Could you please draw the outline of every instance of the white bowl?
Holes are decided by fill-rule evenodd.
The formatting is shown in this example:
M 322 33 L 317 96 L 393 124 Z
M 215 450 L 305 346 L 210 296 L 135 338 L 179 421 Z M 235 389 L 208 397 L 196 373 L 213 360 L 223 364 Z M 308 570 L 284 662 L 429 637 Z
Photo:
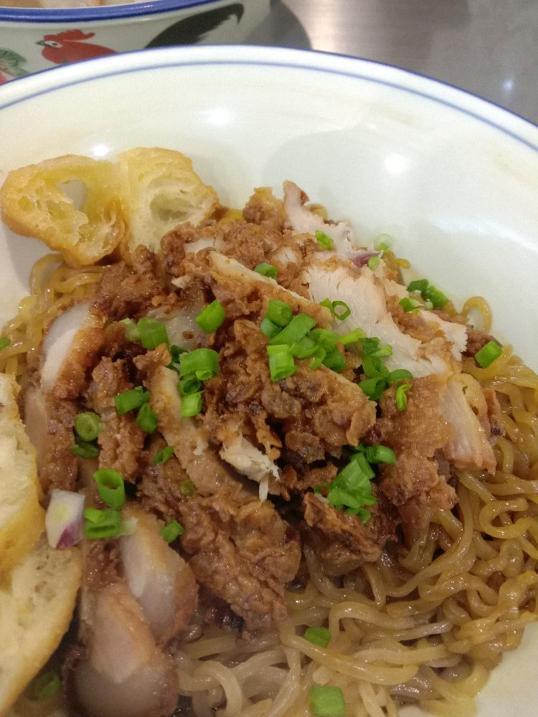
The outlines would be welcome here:
M 76 62 L 149 47 L 206 43 L 242 43 L 269 13 L 271 0 L 149 0 L 96 7 L 57 9 L 3 7 L 0 0 L 0 83 L 38 71 Z
M 315 200 L 324 203 L 334 217 L 349 217 L 365 240 L 383 231 L 394 235 L 398 254 L 408 257 L 418 271 L 459 301 L 472 294 L 485 295 L 493 306 L 495 334 L 511 342 L 529 363 L 538 369 L 538 201 L 538 128 L 501 109 L 451 87 L 391 67 L 343 57 L 278 49 L 234 47 L 192 47 L 169 49 L 112 57 L 33 76 L 0 89 L 0 136 L 4 138 L 1 171 L 71 151 L 101 157 L 137 145 L 173 147 L 191 155 L 200 174 L 216 187 L 225 202 L 241 207 L 254 186 L 271 185 L 277 189 L 284 178 L 296 180 Z M 534 674 L 538 632 L 530 627 L 520 648 L 506 656 L 479 698 L 479 717 L 529 717 L 535 713 L 538 685 Z M 29 267 L 46 250 L 35 241 L 16 237 L 3 228 L 0 237 L 1 322 L 11 316 L 27 287 Z

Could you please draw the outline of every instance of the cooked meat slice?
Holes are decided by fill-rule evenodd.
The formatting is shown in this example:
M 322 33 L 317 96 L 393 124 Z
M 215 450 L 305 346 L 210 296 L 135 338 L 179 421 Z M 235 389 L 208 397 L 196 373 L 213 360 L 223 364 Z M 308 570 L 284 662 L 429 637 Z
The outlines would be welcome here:
M 410 370 L 414 376 L 419 377 L 435 373 L 442 374 L 459 369 L 462 349 L 465 345 L 465 326 L 456 323 L 444 322 L 432 312 L 420 311 L 426 324 L 433 323 L 437 336 L 427 341 L 422 341 L 401 330 L 395 321 L 387 305 L 388 296 L 385 284 L 367 267 L 363 267 L 360 272 L 347 263 L 335 259 L 324 262 L 313 261 L 306 268 L 303 279 L 308 285 L 312 300 L 318 302 L 329 296 L 345 301 L 351 309 L 351 315 L 337 325 L 336 330 L 343 334 L 359 327 L 370 337 L 376 337 L 392 347 L 392 355 L 387 358 L 386 364 L 389 369 L 403 368 Z M 397 284 L 387 281 L 392 288 Z
M 186 629 L 197 604 L 197 585 L 191 568 L 163 539 L 160 534 L 160 526 L 156 518 L 137 507 L 131 505 L 123 511 L 126 517 L 135 519 L 136 525 L 134 532 L 120 538 L 120 549 L 125 579 L 131 592 L 141 607 L 145 619 L 158 643 L 165 644 Z
M 170 717 L 177 703 L 177 687 L 172 661 L 157 648 L 150 630 L 144 619 L 140 606 L 124 584 L 112 583 L 93 595 L 92 610 L 86 614 L 88 641 L 84 657 L 74 666 L 74 672 L 71 679 L 78 708 L 87 717 Z
M 242 502 L 222 492 L 215 496 L 204 498 L 191 498 L 179 504 L 178 510 L 186 530 L 181 540 L 183 549 L 190 557 L 189 562 L 198 581 L 218 597 L 229 603 L 233 611 L 244 619 L 246 629 L 251 632 L 268 630 L 287 618 L 287 613 L 284 598 L 284 587 L 294 578 L 299 566 L 301 552 L 298 537 L 290 526 L 281 519 L 270 503 L 256 500 Z
M 243 209 L 243 216 L 247 221 L 274 229 L 280 231 L 283 229 L 286 218 L 283 202 L 279 199 L 275 198 L 269 187 L 256 188 Z
M 370 510 L 371 514 L 369 521 L 364 525 L 358 517 L 346 514 L 334 508 L 321 496 L 309 492 L 304 495 L 303 504 L 307 538 L 314 548 L 328 575 L 341 575 L 365 562 L 374 562 L 378 560 L 385 544 L 388 540 L 395 539 L 395 531 L 396 523 L 391 513 L 390 507 L 381 498 L 379 503 Z
M 269 478 L 279 479 L 279 470 L 277 465 L 264 453 L 243 436 L 238 435 L 223 443 L 219 453 L 220 457 L 240 473 L 250 479 L 255 481 L 260 484 L 260 500 L 265 500 L 269 489 Z
M 136 423 L 135 416 L 130 414 L 118 415 L 115 405 L 115 396 L 123 391 L 133 387 L 129 380 L 126 363 L 122 359 L 114 361 L 107 357 L 103 357 L 92 373 L 92 380 L 88 392 L 88 399 L 91 406 L 99 415 L 101 419 L 101 430 L 98 438 L 98 442 L 100 447 L 99 462 L 100 467 L 112 468 L 120 472 L 126 480 L 130 481 L 134 479 L 138 473 L 140 456 L 144 443 L 144 433 Z
M 74 443 L 73 429 L 75 417 L 78 412 L 76 405 L 71 401 L 57 399 L 34 386 L 26 388 L 24 396 L 24 421 L 28 435 L 36 451 L 37 467 L 41 486 L 46 494 L 54 488 L 69 490 L 75 490 L 77 478 L 77 459 L 72 450 Z
M 114 263 L 106 269 L 97 289 L 94 305 L 97 312 L 105 314 L 108 318 L 117 320 L 127 317 L 136 317 L 144 315 L 151 308 L 161 303 L 166 293 L 166 287 L 159 275 L 156 256 L 144 247 L 140 246 L 135 251 L 133 265 L 129 266 L 123 262 Z
M 399 454 L 395 464 L 381 467 L 381 490 L 391 503 L 400 509 L 400 513 L 405 523 L 409 522 L 404 518 L 412 518 L 413 522 L 411 527 L 416 530 L 428 525 L 432 514 L 436 509 L 447 510 L 451 509 L 457 502 L 456 492 L 439 473 L 437 463 L 409 449 Z M 412 509 L 412 504 L 420 505 L 420 512 Z
M 282 287 L 273 279 L 265 277 L 245 267 L 237 261 L 217 252 L 210 252 L 207 258 L 212 281 L 212 289 L 216 297 L 224 303 L 228 308 L 227 314 L 234 318 L 251 314 L 262 315 L 269 300 L 276 299 L 286 302 L 295 311 L 308 314 L 322 327 L 329 327 L 332 323 L 332 318 L 330 313 L 326 308 Z
M 435 375 L 414 380 L 407 396 L 407 407 L 405 411 L 399 411 L 395 403 L 395 389 L 392 388 L 385 392 L 380 401 L 381 415 L 369 436 L 369 442 L 389 445 L 398 454 L 403 451 L 412 451 L 430 459 L 436 452 L 447 444 L 451 436 L 451 430 L 447 420 L 442 411 L 442 399 L 447 389 L 446 380 Z
M 493 473 L 496 466 L 496 459 L 490 442 L 491 428 L 488 416 L 488 404 L 479 383 L 468 374 L 461 374 L 450 379 L 441 401 L 441 411 L 451 428 L 451 436 L 444 450 L 446 458 L 462 468 L 472 469 L 477 468 Z
M 90 312 L 90 303 L 81 302 L 74 305 L 56 318 L 48 328 L 42 345 L 41 386 L 45 392 L 53 392 L 58 399 L 76 399 L 85 388 L 88 374 L 97 361 L 104 342 L 104 317 Z
M 307 233 L 315 235 L 316 231 L 320 231 L 329 236 L 333 241 L 336 252 L 340 255 L 346 257 L 352 254 L 354 250 L 354 239 L 352 227 L 349 223 L 343 221 L 336 223 L 327 222 L 318 214 L 305 205 L 309 197 L 293 182 L 287 181 L 284 184 L 284 206 L 287 218 L 289 224 L 296 233 Z
M 182 305 L 170 308 L 163 307 L 151 310 L 147 314 L 148 317 L 155 319 L 161 322 L 165 325 L 170 343 L 177 345 L 186 350 L 190 350 L 208 345 L 208 336 L 200 329 L 195 320 L 197 316 L 204 307 L 206 302 L 187 303 L 185 301 Z

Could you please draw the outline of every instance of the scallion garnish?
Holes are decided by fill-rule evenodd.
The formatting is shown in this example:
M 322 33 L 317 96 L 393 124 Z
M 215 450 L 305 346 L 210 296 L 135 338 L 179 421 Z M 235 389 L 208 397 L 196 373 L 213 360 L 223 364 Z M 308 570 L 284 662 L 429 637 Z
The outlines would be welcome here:
M 377 463 L 394 464 L 396 461 L 396 457 L 394 451 L 389 447 L 380 444 L 376 445 L 366 446 L 364 449 L 364 453 L 366 460 L 370 463 Z
M 408 401 L 407 394 L 411 387 L 411 383 L 404 383 L 397 386 L 395 394 L 395 400 L 396 406 L 399 411 L 406 411 Z
M 497 359 L 501 356 L 503 350 L 501 345 L 494 340 L 491 340 L 483 346 L 474 356 L 476 363 L 483 368 L 487 368 Z
M 384 378 L 376 377 L 378 378 L 368 378 L 360 381 L 358 385 L 367 396 L 372 400 L 376 401 L 380 398 L 387 386 L 387 384 Z
M 85 442 L 93 442 L 98 436 L 100 431 L 101 425 L 100 417 L 95 412 L 82 412 L 75 417 L 75 430 L 78 436 Z
M 262 333 L 266 336 L 270 338 L 274 336 L 281 331 L 281 327 L 274 323 L 269 318 L 265 317 L 262 321 L 260 325 L 260 329 Z
M 61 687 L 61 682 L 58 673 L 50 670 L 40 674 L 32 680 L 29 688 L 29 692 L 31 699 L 38 701 L 46 700 L 58 693 Z
M 385 251 L 389 249 L 392 245 L 393 239 L 390 235 L 386 234 L 379 234 L 374 241 L 374 245 L 375 249 L 381 251 Z
M 339 340 L 342 345 L 346 346 L 351 344 L 358 343 L 364 338 L 365 338 L 365 334 L 363 330 L 359 329 L 356 329 L 342 336 L 341 336 Z
M 115 396 L 115 402 L 116 410 L 119 415 L 123 415 L 131 411 L 139 408 L 149 400 L 149 392 L 145 390 L 140 386 L 130 389 L 129 389 Z
M 196 487 L 194 483 L 190 479 L 186 479 L 181 482 L 179 486 L 179 491 L 181 495 L 185 497 L 189 497 L 193 496 L 196 492 Z
M 272 265 L 266 262 L 262 262 L 255 267 L 254 271 L 265 277 L 276 279 L 277 275 L 277 269 Z
M 156 430 L 158 423 L 157 417 L 149 403 L 146 403 L 141 406 L 138 412 L 136 420 L 137 425 L 147 434 L 152 434 Z
M 267 346 L 267 351 L 268 355 L 270 376 L 273 382 L 279 381 L 295 373 L 296 369 L 293 356 L 291 352 L 291 347 L 287 345 L 275 345 L 273 346 Z
M 341 344 L 341 337 L 336 333 L 330 330 L 315 328 L 310 332 L 309 336 L 327 351 L 334 349 L 339 341 Z
M 279 300 L 269 300 L 267 311 L 265 317 L 275 324 L 282 328 L 286 326 L 292 320 L 292 310 L 290 306 L 284 302 Z
M 139 320 L 137 326 L 142 346 L 149 350 L 155 349 L 160 345 L 169 343 L 167 331 L 165 324 L 149 317 L 146 317 Z
M 405 369 L 396 369 L 388 374 L 387 379 L 388 384 L 392 385 L 401 381 L 405 381 L 413 378 L 412 374 L 409 370 Z
M 412 300 L 408 297 L 403 297 L 399 302 L 399 304 L 404 311 L 405 312 L 411 312 L 416 311 L 421 307 Z
M 309 368 L 313 370 L 320 368 L 325 358 L 327 353 L 326 349 L 323 346 L 319 345 L 314 355 L 309 364 Z
M 171 346 L 170 344 L 169 350 L 171 357 L 173 363 L 178 363 L 181 354 L 186 353 L 186 350 L 176 345 L 172 344 Z
M 434 286 L 430 284 L 427 279 L 422 279 L 418 280 L 415 280 L 410 283 L 407 288 L 410 292 L 416 291 L 420 293 L 422 297 L 425 301 L 429 301 L 434 309 L 441 309 L 448 301 L 448 297 L 442 292 Z
M 328 309 L 333 317 L 341 321 L 342 321 L 349 317 L 351 313 L 351 310 L 347 303 L 339 300 L 332 301 L 326 297 L 320 304 L 322 306 Z
M 199 392 L 202 387 L 202 382 L 193 375 L 188 375 L 185 377 L 180 379 L 179 384 L 179 391 L 181 396 L 185 396 L 190 394 Z
M 290 349 L 293 356 L 299 359 L 303 359 L 308 358 L 314 355 L 317 351 L 318 345 L 315 341 L 308 336 L 305 336 L 297 342 L 291 345 Z
M 310 688 L 309 695 L 309 699 L 310 709 L 314 717 L 345 717 L 346 713 L 346 707 L 342 689 L 336 686 L 326 685 L 315 685 Z
M 138 328 L 137 324 L 132 318 L 126 318 L 118 322 L 123 326 L 125 334 L 125 338 L 129 341 L 134 342 L 140 342 L 140 332 Z
M 203 403 L 202 392 L 196 392 L 183 396 L 181 400 L 181 415 L 186 418 L 196 416 L 201 412 Z
M 373 256 L 368 259 L 367 265 L 373 272 L 377 269 L 379 265 L 381 260 L 379 256 Z
M 318 244 L 322 249 L 327 250 L 334 250 L 334 243 L 331 237 L 324 232 L 318 230 L 314 233 Z
M 174 520 L 166 524 L 161 530 L 161 535 L 164 540 L 168 543 L 172 543 L 180 536 L 184 533 L 184 528 L 179 522 Z
M 156 452 L 153 458 L 153 464 L 156 465 L 165 464 L 172 456 L 175 450 L 170 446 L 166 446 L 160 450 Z
M 11 345 L 11 340 L 7 337 L 0 337 L 0 350 L 2 350 L 6 348 Z
M 94 473 L 93 477 L 97 485 L 99 496 L 109 507 L 119 511 L 123 506 L 126 500 L 124 481 L 122 475 L 117 471 L 113 469 L 108 469 L 99 469 Z
M 374 355 L 367 355 L 362 357 L 362 369 L 367 378 L 376 378 L 381 377 L 385 378 L 389 373 L 384 364 L 383 357 L 379 357 Z
M 71 448 L 72 453 L 81 458 L 85 459 L 96 458 L 99 454 L 99 450 L 98 446 L 94 444 L 81 441 L 77 441 Z
M 118 537 L 121 533 L 122 529 L 121 515 L 118 510 L 110 509 L 99 510 L 95 508 L 85 508 L 83 515 L 84 517 L 84 534 L 89 539 L 102 539 Z
M 375 504 L 376 500 L 372 493 L 371 480 L 375 474 L 365 457 L 362 453 L 355 453 L 349 462 L 338 474 L 330 486 L 327 496 L 328 503 L 334 507 L 353 510 L 364 523 L 368 520 L 369 514 L 366 508 Z
M 301 313 L 294 316 L 288 324 L 277 334 L 269 340 L 269 345 L 281 345 L 285 344 L 290 346 L 300 341 L 316 324 L 315 320 L 306 314 Z
M 427 289 L 429 285 L 429 281 L 426 279 L 415 280 L 411 281 L 407 287 L 408 292 L 418 292 L 422 295 Z
M 221 326 L 224 321 L 226 316 L 224 308 L 219 300 L 215 300 L 209 304 L 196 316 L 195 320 L 200 329 L 206 333 L 213 333 Z
M 322 647 L 327 647 L 330 642 L 331 638 L 331 633 L 327 628 L 323 627 L 308 627 L 304 633 L 304 638 L 313 644 L 318 645 Z
M 192 351 L 181 354 L 179 358 L 180 369 L 180 373 L 182 377 L 188 376 L 193 374 L 199 381 L 205 381 L 217 374 L 219 369 L 219 354 L 212 349 L 200 348 Z
M 344 354 L 337 349 L 339 348 L 335 348 L 328 352 L 322 361 L 322 362 L 326 367 L 336 372 L 340 372 L 343 371 L 346 365 Z

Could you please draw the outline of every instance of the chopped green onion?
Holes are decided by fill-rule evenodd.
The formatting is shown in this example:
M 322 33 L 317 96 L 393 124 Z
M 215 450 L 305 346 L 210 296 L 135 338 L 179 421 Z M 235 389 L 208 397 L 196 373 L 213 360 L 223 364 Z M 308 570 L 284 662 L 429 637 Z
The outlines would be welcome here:
M 118 510 L 108 509 L 100 510 L 93 508 L 86 508 L 83 513 L 84 517 L 84 534 L 89 539 L 101 539 L 118 537 L 122 531 L 121 515 Z
M 359 386 L 366 395 L 371 399 L 375 401 L 379 400 L 379 399 L 385 390 L 387 386 L 386 379 L 379 377 L 375 378 L 368 378 L 359 382 Z
M 374 355 L 367 355 L 362 357 L 362 369 L 367 378 L 387 377 L 388 373 L 382 358 Z
M 179 486 L 179 491 L 182 496 L 187 497 L 193 496 L 196 492 L 196 486 L 191 480 L 187 479 L 181 482 Z
M 181 414 L 183 418 L 192 417 L 197 415 L 201 412 L 203 400 L 202 399 L 202 392 L 198 392 L 196 393 L 192 393 L 182 397 L 181 404 Z
M 318 344 L 312 339 L 307 335 L 302 338 L 298 342 L 291 345 L 290 349 L 293 356 L 299 359 L 304 359 L 313 356 L 316 352 L 318 348 Z
M 328 298 L 326 298 L 320 302 L 320 306 L 322 306 L 328 309 L 332 314 L 332 303 L 330 299 Z
M 212 349 L 200 348 L 189 352 L 184 353 L 180 355 L 180 373 L 182 377 L 194 374 L 198 380 L 205 381 L 218 374 L 219 366 L 219 354 Z
M 328 309 L 333 317 L 341 321 L 342 321 L 349 317 L 351 313 L 351 310 L 347 303 L 339 300 L 332 301 L 326 297 L 320 304 L 322 306 Z
M 286 345 L 278 345 L 274 346 L 267 346 L 267 350 L 269 362 L 269 367 L 271 379 L 274 382 L 281 380 L 295 373 L 296 368 L 290 346 Z
M 368 259 L 367 265 L 373 272 L 377 269 L 379 265 L 381 260 L 379 256 L 373 256 Z
M 404 311 L 405 312 L 410 312 L 417 311 L 420 307 L 412 300 L 408 297 L 403 297 L 399 302 L 399 304 Z
M 339 342 L 345 346 L 359 342 L 366 337 L 364 331 L 358 328 L 340 337 Z
M 345 358 L 342 352 L 339 351 L 338 348 L 334 348 L 332 351 L 328 352 L 322 362 L 326 367 L 336 372 L 340 372 L 343 371 L 346 365 Z
M 338 687 L 329 685 L 315 685 L 310 688 L 309 695 L 310 710 L 315 717 L 345 717 L 346 713 L 346 707 L 342 690 Z
M 185 396 L 200 391 L 202 387 L 202 382 L 193 375 L 189 375 L 185 377 L 180 379 L 179 384 L 179 391 L 181 396 Z
M 429 285 L 429 281 L 426 279 L 415 280 L 411 281 L 407 287 L 408 292 L 418 292 L 422 294 L 426 291 Z
M 30 685 L 29 693 L 32 700 L 40 701 L 43 700 L 48 699 L 58 693 L 61 687 L 61 683 L 59 675 L 53 671 L 46 671 L 34 678 Z
M 11 345 L 11 340 L 7 337 L 1 337 L 0 340 L 0 350 L 2 350 L 6 348 Z
M 318 346 L 313 358 L 312 359 L 309 364 L 309 368 L 313 370 L 320 368 L 326 356 L 327 352 L 322 346 Z
M 72 453 L 81 458 L 85 459 L 96 458 L 99 454 L 99 450 L 98 446 L 92 443 L 82 442 L 84 441 L 77 441 L 71 448 Z
M 129 389 L 115 396 L 115 402 L 116 410 L 119 415 L 123 415 L 133 410 L 137 409 L 149 400 L 149 392 L 144 390 L 140 385 L 137 388 Z
M 124 480 L 122 476 L 118 471 L 111 469 L 100 469 L 94 472 L 93 477 L 97 485 L 99 496 L 109 507 L 119 511 L 123 506 L 126 500 Z
M 137 324 L 134 320 L 129 318 L 125 318 L 119 322 L 124 328 L 125 337 L 128 341 L 135 342 L 140 342 L 140 333 Z
M 169 350 L 171 357 L 173 363 L 179 363 L 180 357 L 181 354 L 186 353 L 186 350 L 176 345 L 170 345 Z
M 338 474 L 330 486 L 327 496 L 328 503 L 334 507 L 347 508 L 357 511 L 371 505 L 375 504 L 376 500 L 372 493 L 371 480 L 375 474 L 365 457 L 362 453 L 355 453 L 349 462 Z M 368 511 L 361 519 L 368 518 Z
M 483 346 L 474 356 L 476 363 L 483 368 L 487 368 L 497 359 L 501 356 L 503 350 L 501 345 L 496 340 L 491 340 Z
M 387 378 L 387 382 L 391 385 L 403 380 L 413 379 L 412 373 L 408 370 L 404 369 L 396 369 L 388 374 Z
M 395 396 L 395 400 L 396 406 L 399 411 L 406 411 L 408 399 L 407 394 L 411 387 L 411 383 L 404 383 L 397 386 Z
M 361 352 L 363 356 L 369 355 L 374 353 L 379 350 L 381 344 L 379 339 L 374 337 L 368 337 L 361 340 Z
M 169 344 L 167 330 L 165 324 L 149 317 L 146 317 L 139 320 L 137 325 L 140 336 L 140 341 L 143 347 L 149 350 L 157 348 L 160 344 Z
M 394 451 L 389 447 L 382 445 L 372 445 L 365 448 L 364 454 L 368 463 L 379 463 L 394 464 L 396 461 L 396 457 Z
M 200 329 L 206 333 L 213 333 L 221 326 L 224 321 L 226 316 L 224 308 L 219 300 L 215 300 L 209 304 L 196 316 L 195 320 Z
M 281 331 L 281 327 L 276 324 L 266 317 L 262 321 L 260 325 L 260 329 L 262 333 L 266 336 L 270 338 L 274 336 Z
M 268 304 L 267 312 L 265 317 L 282 328 L 286 326 L 292 320 L 292 308 L 286 303 L 279 300 L 270 300 Z
M 376 237 L 374 242 L 374 246 L 376 250 L 385 251 L 389 249 L 392 245 L 393 239 L 390 235 L 386 234 L 381 234 Z
M 75 430 L 79 437 L 85 442 L 90 442 L 95 440 L 98 436 L 100 431 L 101 425 L 100 417 L 95 412 L 84 412 L 77 415 L 75 419 Z
M 330 642 L 331 638 L 331 633 L 327 628 L 323 627 L 308 627 L 304 633 L 304 638 L 313 644 L 318 645 L 322 647 L 327 647 Z
M 151 434 L 156 430 L 158 423 L 157 416 L 148 402 L 147 404 L 142 405 L 137 414 L 136 422 L 141 429 L 146 433 Z
M 179 522 L 174 520 L 166 524 L 161 530 L 161 535 L 164 540 L 168 543 L 172 543 L 180 536 L 184 533 L 184 528 Z
M 319 246 L 325 250 L 334 250 L 334 243 L 331 237 L 319 230 L 315 232 L 315 236 Z
M 166 446 L 160 450 L 154 455 L 153 460 L 153 465 L 165 464 L 172 456 L 175 450 L 170 446 Z
M 430 301 L 434 309 L 441 309 L 448 301 L 448 297 L 442 292 L 434 286 L 430 285 L 423 293 L 423 298 L 428 301 Z
M 254 271 L 265 277 L 276 279 L 277 275 L 277 269 L 272 265 L 266 262 L 262 262 L 255 267 Z
M 338 342 L 342 343 L 339 335 L 333 331 L 319 328 L 311 330 L 309 337 L 312 339 L 327 351 L 329 351 L 335 348 Z
M 300 341 L 316 324 L 315 320 L 306 314 L 296 314 L 287 325 L 287 326 L 269 340 L 269 345 L 288 345 L 290 346 Z

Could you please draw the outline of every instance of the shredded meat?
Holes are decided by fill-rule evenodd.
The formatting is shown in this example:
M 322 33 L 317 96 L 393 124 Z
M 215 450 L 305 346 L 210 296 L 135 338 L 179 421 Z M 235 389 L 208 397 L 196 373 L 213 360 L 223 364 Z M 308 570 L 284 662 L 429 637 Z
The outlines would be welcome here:
M 109 357 L 104 357 L 93 371 L 91 384 L 88 391 L 88 400 L 90 405 L 100 416 L 102 425 L 98 440 L 100 448 L 99 461 L 100 467 L 112 468 L 120 472 L 126 480 L 133 480 L 137 475 L 139 468 L 139 457 L 144 445 L 144 434 L 142 430 L 136 423 L 135 417 L 131 414 L 119 415 L 116 410 L 114 400 L 116 395 L 132 387 L 127 374 L 127 366 L 125 360 L 112 361 Z
M 164 299 L 165 287 L 159 275 L 156 256 L 144 247 L 138 247 L 135 253 L 133 265 L 129 266 L 123 262 L 119 262 L 108 267 L 104 273 L 97 290 L 94 306 L 97 311 L 105 314 L 111 319 L 121 319 L 125 317 L 137 317 L 145 314 L 153 306 L 159 305 Z
M 86 390 L 90 372 L 96 364 L 102 351 L 105 339 L 105 332 L 102 326 L 90 325 L 81 327 L 74 340 L 67 358 L 59 372 L 52 391 L 55 397 L 59 399 L 75 399 Z
M 369 521 L 364 525 L 358 517 L 349 515 L 337 510 L 321 497 L 309 492 L 304 496 L 303 503 L 307 538 L 317 554 L 326 572 L 331 575 L 345 574 L 365 562 L 375 562 L 380 556 L 386 541 L 395 539 L 396 522 L 388 505 L 380 497 L 378 504 L 372 509 Z

